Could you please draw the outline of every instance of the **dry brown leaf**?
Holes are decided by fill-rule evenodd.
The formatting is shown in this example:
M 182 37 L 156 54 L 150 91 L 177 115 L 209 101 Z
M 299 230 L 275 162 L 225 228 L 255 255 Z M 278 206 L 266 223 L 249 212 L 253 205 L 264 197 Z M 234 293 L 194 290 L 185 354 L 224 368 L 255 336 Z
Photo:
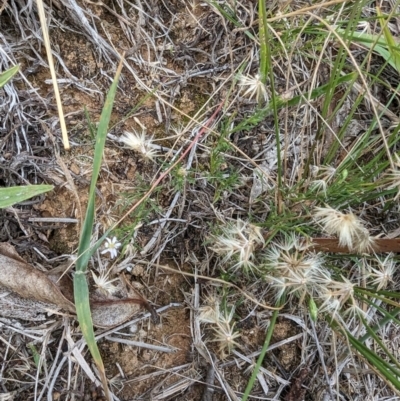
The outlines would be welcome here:
M 23 263 L 25 263 L 25 261 L 19 255 L 11 244 L 3 242 L 4 243 L 0 243 L 0 254 L 1 254 L 10 258 L 14 259 Z
M 130 299 L 126 298 L 124 299 L 110 299 L 102 301 L 97 301 L 95 300 L 91 301 L 91 308 L 93 324 L 98 327 L 105 328 L 110 328 L 122 324 L 130 319 L 141 310 L 141 305 L 143 305 L 143 300 L 135 298 Z
M 108 294 L 106 295 L 100 291 L 93 291 L 90 301 L 93 323 L 96 326 L 104 328 L 110 328 L 121 324 L 127 321 L 140 311 L 143 306 L 149 309 L 149 305 L 147 301 L 139 295 L 123 274 L 117 282 L 116 287 L 119 289 L 112 295 Z
M 9 244 L 1 243 L 0 246 L 0 285 L 24 298 L 30 299 L 46 303 L 50 303 L 58 306 L 67 311 L 75 312 L 75 308 L 74 304 L 64 297 L 57 285 L 50 280 L 45 273 L 35 269 L 31 266 L 23 261 Z
M 18 255 L 13 246 L 7 243 L 0 243 L 0 286 L 10 291 L 23 299 L 41 303 L 53 304 L 66 311 L 75 313 L 75 307 L 73 303 L 73 289 L 72 282 L 68 276 L 64 275 L 60 278 L 62 271 L 58 268 L 46 273 L 40 271 L 28 264 Z M 93 324 L 98 327 L 105 328 L 114 327 L 127 321 L 140 311 L 142 306 L 148 307 L 148 303 L 131 288 L 126 287 L 127 283 L 120 281 L 118 297 L 109 295 L 106 296 L 95 291 L 91 291 L 90 303 L 91 307 Z M 10 299 L 10 303 L 15 298 Z
M 23 319 L 32 322 L 49 320 L 49 313 L 57 313 L 60 309 L 54 305 L 20 297 L 15 293 L 4 288 L 0 287 L 0 316 L 10 319 Z

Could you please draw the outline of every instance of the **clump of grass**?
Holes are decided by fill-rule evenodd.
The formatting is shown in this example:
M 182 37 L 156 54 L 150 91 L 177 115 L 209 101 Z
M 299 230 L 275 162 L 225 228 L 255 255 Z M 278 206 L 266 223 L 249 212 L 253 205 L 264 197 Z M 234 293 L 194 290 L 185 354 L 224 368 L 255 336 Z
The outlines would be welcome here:
M 357 40 L 351 29 L 360 21 L 361 6 L 348 9 L 348 19 L 338 30 L 344 38 L 335 61 L 330 64 L 332 74 L 320 90 L 311 89 L 299 97 L 299 104 L 306 99 L 310 100 L 324 93 L 323 103 L 320 110 L 323 123 L 316 132 L 309 133 L 312 140 L 297 152 L 292 151 L 289 135 L 283 140 L 276 132 L 284 127 L 276 116 L 282 105 L 271 84 L 270 102 L 265 109 L 274 115 L 277 168 L 272 168 L 267 172 L 276 178 L 275 187 L 263 192 L 256 200 L 268 204 L 265 199 L 274 194 L 266 221 L 260 224 L 265 230 L 262 235 L 267 240 L 252 247 L 251 270 L 256 273 L 248 283 L 249 287 L 259 287 L 262 278 L 268 286 L 267 298 L 272 293 L 277 304 L 287 300 L 293 314 L 295 305 L 314 305 L 310 314 L 310 318 L 327 320 L 332 328 L 344 334 L 355 349 L 368 361 L 374 360 L 379 367 L 379 375 L 400 390 L 397 379 L 393 375 L 397 361 L 378 336 L 374 336 L 384 354 L 384 358 L 362 346 L 352 334 L 356 330 L 366 330 L 372 336 L 366 322 L 374 315 L 374 294 L 381 300 L 385 299 L 385 305 L 396 304 L 393 291 L 382 292 L 393 280 L 395 265 L 392 256 L 380 256 L 373 253 L 375 239 L 369 229 L 375 219 L 368 211 L 377 200 L 385 197 L 380 210 L 390 210 L 392 203 L 398 201 L 397 169 L 387 150 L 397 147 L 391 135 L 388 142 L 381 136 L 373 134 L 373 130 L 380 125 L 378 115 L 350 147 L 344 142 L 348 139 L 350 126 L 365 102 L 372 102 L 368 88 L 359 89 L 356 83 L 357 75 L 348 76 L 350 85 L 339 79 L 349 71 L 345 66 L 351 39 Z M 265 39 L 268 35 L 268 19 L 264 17 L 265 4 L 259 1 L 260 73 L 264 70 L 263 79 L 268 78 L 273 85 L 274 79 L 268 62 L 271 52 Z M 337 238 L 338 245 L 354 254 L 350 260 L 340 255 L 314 253 L 311 236 L 320 234 Z M 230 276 L 230 280 L 236 280 L 238 272 L 247 272 L 246 263 L 238 263 L 239 257 L 225 247 L 213 245 L 209 247 L 222 257 L 223 270 L 233 270 L 237 274 Z M 255 109 L 253 116 L 242 120 L 231 128 L 231 132 L 250 131 L 260 122 L 256 118 L 260 110 Z M 244 81 L 249 87 L 244 93 L 264 100 L 263 87 L 250 80 L 243 80 L 238 88 L 243 89 Z M 346 111 L 338 131 L 333 133 L 331 127 L 332 121 L 345 109 Z M 329 32 L 316 35 L 315 42 L 327 46 Z M 257 373 L 257 366 L 245 392 L 244 400 L 249 395 Z M 326 146 L 323 137 L 330 129 L 335 139 Z M 335 99 L 338 87 L 344 83 L 344 91 L 339 100 Z M 361 62 L 360 66 L 354 65 L 354 71 L 364 73 L 365 64 Z M 386 46 L 393 49 L 393 42 L 386 31 Z M 345 102 L 353 93 L 356 97 L 349 108 Z M 321 56 L 314 71 L 313 79 L 317 78 L 319 63 L 323 63 Z M 370 49 L 385 54 L 380 47 L 369 44 Z M 369 85 L 374 86 L 378 77 L 371 75 Z M 278 162 L 281 150 L 285 149 L 282 163 Z M 341 160 L 337 156 L 340 148 L 345 155 Z M 287 103 L 294 107 L 296 95 Z M 383 308 L 378 311 L 386 316 L 389 312 Z M 385 357 L 393 361 L 390 366 L 384 361 Z M 363 74 L 362 81 L 365 86 L 366 80 Z M 308 32 L 307 25 L 301 31 Z M 366 293 L 361 288 L 369 288 Z M 257 365 L 261 365 L 262 356 Z M 380 232 L 375 228 L 375 235 Z M 214 244 L 219 242 L 214 237 Z M 350 208 L 351 212 L 343 211 Z

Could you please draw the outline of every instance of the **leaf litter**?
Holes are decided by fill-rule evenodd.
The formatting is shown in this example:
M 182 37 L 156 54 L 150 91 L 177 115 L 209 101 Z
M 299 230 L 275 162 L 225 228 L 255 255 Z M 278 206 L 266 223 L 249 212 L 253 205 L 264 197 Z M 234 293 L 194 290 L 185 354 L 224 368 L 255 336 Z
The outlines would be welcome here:
M 37 305 L 50 304 L 65 313 L 67 312 L 74 313 L 75 307 L 72 301 L 73 297 L 73 293 L 72 284 L 68 276 L 65 276 L 58 268 L 58 274 L 51 271 L 47 274 L 36 269 L 23 261 L 18 255 L 13 247 L 6 243 L 0 243 L 0 286 L 12 292 L 20 297 L 30 301 L 33 307 L 36 300 L 39 304 Z M 115 296 L 105 295 L 96 290 L 92 292 L 91 304 L 92 316 L 94 325 L 98 327 L 107 328 L 113 327 L 121 324 L 128 320 L 139 311 L 141 305 L 147 305 L 147 301 L 131 290 L 129 291 L 121 285 L 118 287 L 119 297 Z M 37 308 L 33 308 L 31 312 L 36 313 Z

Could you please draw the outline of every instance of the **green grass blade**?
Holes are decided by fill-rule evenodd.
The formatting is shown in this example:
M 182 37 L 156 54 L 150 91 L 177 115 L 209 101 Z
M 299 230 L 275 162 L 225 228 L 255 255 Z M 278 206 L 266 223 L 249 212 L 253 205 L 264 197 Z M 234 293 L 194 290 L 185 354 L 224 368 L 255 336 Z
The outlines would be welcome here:
M 101 166 L 106 137 L 119 78 L 122 67 L 122 61 L 121 61 L 106 99 L 102 112 L 97 132 L 94 158 L 93 165 L 93 173 L 90 187 L 88 204 L 85 219 L 80 238 L 78 252 L 78 258 L 76 264 L 76 272 L 74 278 L 74 294 L 77 316 L 83 335 L 100 374 L 103 386 L 107 399 L 111 400 L 108 388 L 103 362 L 95 339 L 89 301 L 89 290 L 85 274 L 90 256 L 90 248 L 91 238 L 95 214 L 95 193 L 96 185 Z
M 396 42 L 390 31 L 388 27 L 387 21 L 385 21 L 379 7 L 377 7 L 377 14 L 379 18 L 384 35 L 387 45 L 390 56 L 390 59 L 393 60 L 394 65 L 398 73 L 400 73 L 400 52 Z
M 376 35 L 358 32 L 354 32 L 351 36 L 352 42 L 360 43 L 362 45 L 370 49 L 374 52 L 378 54 L 394 68 L 396 69 L 395 61 L 391 58 L 390 53 L 387 48 L 387 44 L 384 38 L 383 39 L 380 35 Z M 344 33 L 344 29 L 337 29 L 337 31 L 342 37 Z M 399 45 L 395 49 L 399 49 Z
M 329 323 L 332 328 L 337 330 L 343 334 L 348 340 L 350 344 L 369 364 L 373 368 L 376 373 L 380 375 L 383 380 L 390 383 L 395 389 L 400 390 L 400 382 L 398 378 L 400 375 L 400 371 L 395 367 L 388 362 L 383 359 L 373 351 L 366 346 L 359 340 L 354 337 L 350 332 L 344 329 L 334 320 L 330 320 Z
M 19 69 L 19 65 L 14 65 L 16 66 L 12 67 L 4 72 L 0 74 L 0 88 L 1 88 L 17 73 Z
M 86 106 L 84 106 L 84 111 L 85 117 L 87 121 L 88 126 L 91 137 L 91 138 L 95 138 L 96 136 L 96 129 L 95 124 L 92 123 L 89 113 Z
M 0 209 L 8 207 L 49 191 L 55 188 L 51 185 L 30 185 L 26 186 L 18 186 L 0 189 Z
M 93 173 L 90 187 L 88 204 L 79 244 L 78 253 L 79 257 L 76 264 L 76 270 L 85 272 L 90 257 L 88 252 L 87 252 L 90 247 L 91 237 L 95 214 L 95 195 L 97 179 L 101 168 L 102 159 L 107 132 L 113 104 L 118 82 L 120 71 L 119 67 L 108 94 L 103 108 L 98 127 L 96 139 L 95 151 L 93 163 Z
M 396 299 L 400 298 L 400 293 L 396 293 L 391 291 L 387 291 L 383 290 L 375 291 L 364 288 L 358 287 L 356 287 L 356 292 L 382 301 L 389 305 L 391 305 L 397 308 L 400 307 L 399 303 L 392 300 L 393 299 L 387 298 L 390 297 Z
M 230 130 L 230 134 L 241 131 L 249 131 L 273 113 L 275 109 L 280 109 L 284 107 L 292 107 L 300 105 L 324 95 L 328 87 L 328 83 L 312 90 L 311 95 L 307 98 L 304 94 L 295 96 L 290 99 L 283 99 L 276 95 L 275 102 L 275 106 L 270 102 L 265 108 L 257 110 L 248 117 L 240 122 Z M 337 80 L 337 86 L 354 81 L 358 77 L 356 73 L 352 72 L 341 77 Z
M 265 0 L 259 0 L 259 29 L 260 51 L 260 71 L 259 69 L 260 76 L 260 80 L 265 86 L 268 75 L 268 68 L 269 62 L 268 64 L 269 59 L 268 54 L 268 38 L 266 13 L 266 9 Z
M 400 323 L 396 317 L 400 312 L 400 308 L 395 308 L 390 314 L 386 311 L 383 312 L 385 317 L 380 320 L 377 324 L 370 328 L 375 333 L 377 332 L 388 323 L 388 322 L 393 321 L 400 325 Z M 368 332 L 365 335 L 359 338 L 359 341 L 363 343 L 371 336 Z
M 246 401 L 250 395 L 252 389 L 258 373 L 267 352 L 274 330 L 277 318 L 279 314 L 279 310 L 275 310 L 270 321 L 265 340 L 261 351 L 251 376 L 247 385 L 241 401 Z M 275 306 L 279 307 L 284 304 L 284 300 L 282 300 Z
M 365 328 L 368 333 L 375 341 L 379 346 L 381 349 L 387 356 L 392 363 L 393 365 L 393 369 L 395 369 L 399 374 L 400 365 L 395 356 L 391 354 L 390 350 L 386 346 L 382 340 L 378 336 L 375 332 L 369 325 L 368 323 L 362 315 L 360 315 L 360 319 L 361 319 Z M 360 339 L 357 340 L 363 343 Z M 396 365 L 397 369 L 394 367 Z
M 400 382 L 398 378 L 400 374 L 400 371 L 391 365 L 376 354 L 355 338 L 348 332 L 346 334 L 348 338 L 350 343 L 370 364 L 380 374 L 382 378 L 388 381 L 398 390 L 400 390 Z
M 31 350 L 33 358 L 36 368 L 39 368 L 40 366 L 40 355 L 37 350 L 34 344 L 33 343 L 29 343 L 28 342 L 27 347 Z

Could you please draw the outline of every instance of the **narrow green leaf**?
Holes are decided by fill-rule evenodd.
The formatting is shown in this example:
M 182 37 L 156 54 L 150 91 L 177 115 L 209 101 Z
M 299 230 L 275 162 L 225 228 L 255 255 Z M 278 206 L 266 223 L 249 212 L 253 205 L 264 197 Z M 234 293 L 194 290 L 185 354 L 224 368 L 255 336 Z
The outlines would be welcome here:
M 89 290 L 85 274 L 90 257 L 90 249 L 91 239 L 95 215 L 95 196 L 96 185 L 101 166 L 103 153 L 110 119 L 115 96 L 117 90 L 119 77 L 122 67 L 122 60 L 121 60 L 114 79 L 107 96 L 105 104 L 103 108 L 97 132 L 94 158 L 93 163 L 93 171 L 89 193 L 89 197 L 88 204 L 80 238 L 78 252 L 78 258 L 76 264 L 76 271 L 74 277 L 74 296 L 77 315 L 82 333 L 86 341 L 91 354 L 95 362 L 102 380 L 103 387 L 107 399 L 111 400 L 103 363 L 95 338 L 89 300 Z
M 392 368 L 396 369 L 397 375 L 400 375 L 400 365 L 396 358 L 390 351 L 383 342 L 369 325 L 368 323 L 362 315 L 360 315 L 360 317 L 362 321 L 365 328 L 369 334 L 375 341 L 379 346 L 381 349 L 387 356 L 394 366 Z M 359 343 L 364 343 L 359 340 L 356 340 L 361 342 Z M 397 368 L 394 367 L 396 366 Z
M 51 185 L 29 185 L 27 186 L 18 186 L 6 188 L 0 188 L 0 209 L 5 208 L 24 201 L 33 197 L 49 191 L 55 188 Z
M 0 74 L 0 88 L 1 88 L 17 73 L 19 69 L 19 65 L 16 65 L 12 67 L 4 72 Z
M 310 318 L 315 322 L 317 321 L 318 315 L 318 308 L 313 298 L 310 297 L 309 300 L 309 304 Z
M 266 335 L 264 343 L 251 376 L 248 382 L 244 393 L 241 401 L 246 401 L 250 395 L 250 393 L 253 387 L 258 374 L 260 368 L 262 364 L 268 349 L 274 330 L 279 313 L 279 310 L 274 310 Z M 276 306 L 279 307 L 284 304 L 286 298 L 285 296 L 279 301 L 278 301 Z
M 377 354 L 372 351 L 359 341 L 353 337 L 350 333 L 346 332 L 348 338 L 350 343 L 375 369 L 379 372 L 381 376 L 392 384 L 396 389 L 400 390 L 400 382 L 397 377 L 400 375 L 400 371 L 377 355 Z
M 379 7 L 377 7 L 377 14 L 379 18 L 384 35 L 387 45 L 390 56 L 393 61 L 395 67 L 398 72 L 400 73 L 400 53 L 398 45 L 395 40 L 390 31 L 387 23 L 384 19 Z
M 28 342 L 27 347 L 31 350 L 33 358 L 36 368 L 39 368 L 40 364 L 40 355 L 37 350 L 34 344 L 33 343 L 29 343 Z
M 93 165 L 93 171 L 89 194 L 89 199 L 86 214 L 81 233 L 78 251 L 78 259 L 76 265 L 76 270 L 85 272 L 90 256 L 88 252 L 90 245 L 95 213 L 95 195 L 97 180 L 101 167 L 104 148 L 115 95 L 117 88 L 120 70 L 117 72 L 108 94 L 101 115 L 96 137 L 96 141 Z
M 260 71 L 259 69 L 260 76 L 260 80 L 265 86 L 268 75 L 268 68 L 269 64 L 268 63 L 269 59 L 268 50 L 268 37 L 266 13 L 266 7 L 265 0 L 259 0 L 259 29 L 260 51 Z
M 353 32 L 350 37 L 351 41 L 358 43 L 370 49 L 374 52 L 378 54 L 395 69 L 400 72 L 397 67 L 395 60 L 392 56 L 387 42 L 385 38 L 380 35 L 376 35 L 359 32 Z M 396 55 L 400 55 L 400 48 L 399 44 L 394 43 L 392 48 Z M 337 28 L 337 33 L 343 37 L 345 30 Z
M 381 358 L 380 356 L 370 349 L 359 340 L 354 337 L 350 332 L 346 330 L 334 320 L 330 320 L 329 323 L 332 328 L 335 329 L 344 335 L 352 346 L 374 369 L 380 376 L 398 390 L 400 390 L 400 382 L 398 378 L 400 375 L 400 371 L 395 367 L 388 362 Z

